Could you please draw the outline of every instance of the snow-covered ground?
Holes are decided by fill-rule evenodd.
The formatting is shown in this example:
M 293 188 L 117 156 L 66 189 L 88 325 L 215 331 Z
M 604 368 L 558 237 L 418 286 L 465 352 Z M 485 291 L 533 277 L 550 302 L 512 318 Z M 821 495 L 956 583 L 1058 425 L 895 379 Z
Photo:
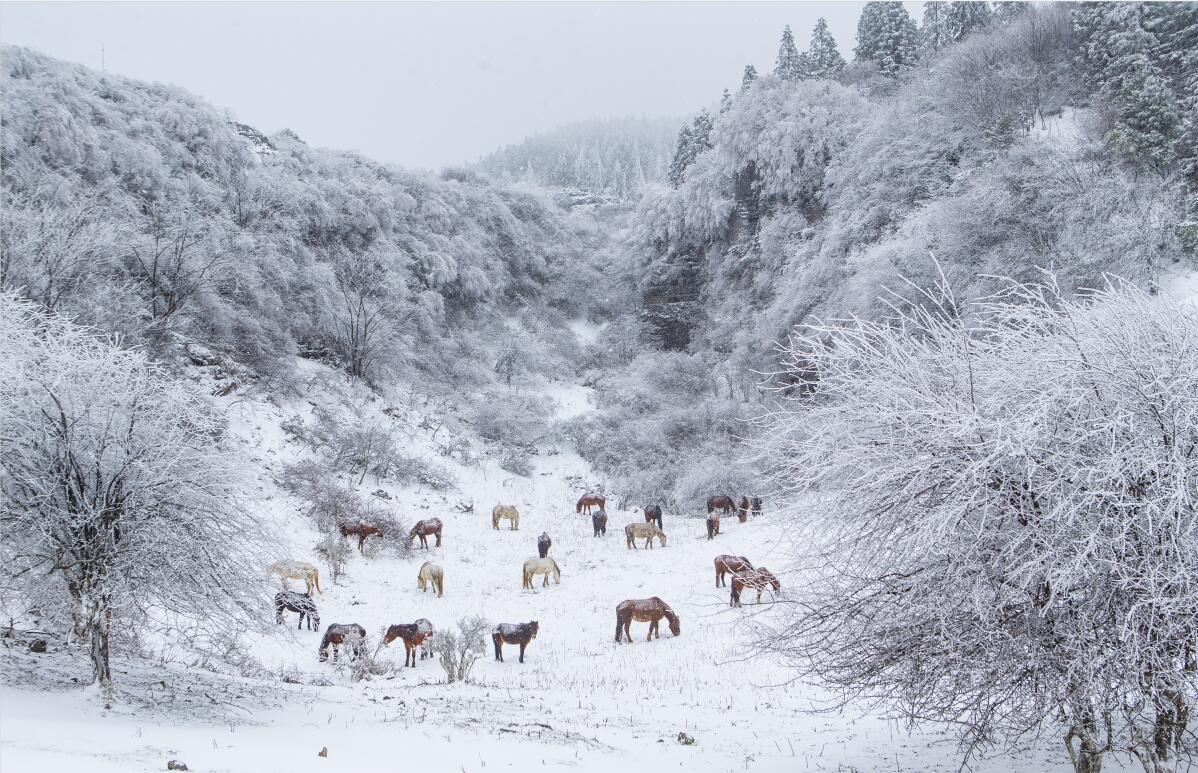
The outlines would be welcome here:
M 607 537 L 594 539 L 589 517 L 573 512 L 579 493 L 599 482 L 583 460 L 565 444 L 540 447 L 531 478 L 514 476 L 489 463 L 475 469 L 452 465 L 438 455 L 414 408 L 401 422 L 407 449 L 453 467 L 461 488 L 445 494 L 365 481 L 364 490 L 386 489 L 395 508 L 412 520 L 435 516 L 444 520 L 444 545 L 404 560 L 384 554 L 369 560 L 356 555 L 339 585 L 322 576 L 323 594 L 316 596 L 323 624 L 357 622 L 366 627 L 374 643 L 386 625 L 425 617 L 441 628 L 468 614 L 482 614 L 493 623 L 539 620 L 540 632 L 521 665 L 511 647 L 500 664 L 487 652 L 471 684 L 447 686 L 440 666 L 429 660 L 391 676 L 353 683 L 344 671 L 316 660 L 319 633 L 295 630 L 295 618 L 247 639 L 251 655 L 288 679 L 234 679 L 170 664 L 117 660 L 118 700 L 110 708 L 88 687 L 86 661 L 60 652 L 39 656 L 11 648 L 0 698 L 0 768 L 6 773 L 29 771 L 152 771 L 177 757 L 195 771 L 366 771 L 410 768 L 437 771 L 555 767 L 602 771 L 641 767 L 685 770 L 772 770 L 947 771 L 959 769 L 956 746 L 943 730 L 909 733 L 898 725 L 859 713 L 813 713 L 819 694 L 804 684 L 787 684 L 788 672 L 765 658 L 747 658 L 743 624 L 755 608 L 729 609 L 727 589 L 715 589 L 712 560 L 719 553 L 741 554 L 781 572 L 786 551 L 777 518 L 769 512 L 746 525 L 725 518 L 723 534 L 709 543 L 702 518 L 666 513 L 667 548 L 627 550 L 622 527 L 644 516 L 611 505 Z M 288 405 L 226 398 L 231 422 L 260 474 L 255 506 L 272 522 L 290 557 L 316 562 L 314 528 L 274 481 L 284 464 L 303 452 L 279 427 L 287 417 L 310 414 L 315 392 Z M 647 624 L 633 624 L 634 644 L 615 644 L 614 609 L 621 599 L 662 596 L 682 618 L 682 636 L 644 642 Z M 1046 742 L 1022 753 L 973 762 L 977 771 L 1066 771 L 1060 743 Z M 543 530 L 554 538 L 551 553 L 563 570 L 561 585 L 521 590 L 521 567 Z M 559 383 L 547 390 L 564 418 L 589 410 L 588 389 Z M 384 403 L 334 389 L 318 396 L 385 422 Z M 416 570 L 428 558 L 445 567 L 445 597 L 418 592 Z M 492 529 L 490 509 L 499 503 L 516 505 L 521 514 L 520 530 Z M 399 644 L 378 656 L 400 664 L 404 654 Z M 335 377 L 306 362 L 310 376 Z M 677 742 L 681 731 L 698 741 L 694 746 Z M 473 502 L 474 512 L 458 512 L 453 505 Z

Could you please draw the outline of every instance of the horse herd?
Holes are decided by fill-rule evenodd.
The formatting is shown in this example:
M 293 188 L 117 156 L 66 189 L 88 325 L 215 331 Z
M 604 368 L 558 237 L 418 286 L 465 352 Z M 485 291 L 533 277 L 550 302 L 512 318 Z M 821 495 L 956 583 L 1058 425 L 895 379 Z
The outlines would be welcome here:
M 319 630 L 320 617 L 311 592 L 321 593 L 318 568 L 309 563 L 284 559 L 270 566 L 269 574 L 280 577 L 284 589 L 275 595 L 276 624 L 282 624 L 284 610 L 299 613 L 297 629 Z M 716 587 L 728 587 L 727 576 L 731 577 L 730 605 L 740 607 L 743 590 L 756 590 L 758 603 L 764 590 L 780 591 L 780 581 L 765 567 L 755 567 L 745 556 L 719 555 L 714 560 Z M 680 617 L 661 599 L 656 597 L 626 600 L 617 605 L 615 642 L 631 641 L 631 622 L 649 622 L 648 641 L 660 637 L 659 624 L 664 617 L 673 636 L 681 635 Z M 421 660 L 432 656 L 430 641 L 436 633 L 431 621 L 421 618 L 412 623 L 390 625 L 382 641 L 385 646 L 400 638 L 405 646 L 405 666 L 416 667 L 417 651 Z M 352 659 L 363 655 L 366 639 L 366 628 L 356 623 L 347 624 L 333 623 L 324 632 L 318 650 L 319 662 L 327 662 L 331 647 L 333 662 L 337 662 L 343 645 Z M 741 523 L 762 513 L 762 498 L 742 496 L 738 502 L 725 494 L 708 498 L 707 534 L 709 540 L 719 534 L 719 515 L 734 512 Z M 652 549 L 655 538 L 663 549 L 667 543 L 661 506 L 654 504 L 644 507 L 645 522 L 625 525 L 626 547 L 634 550 L 642 539 L 645 548 Z M 500 623 L 491 630 L 496 661 L 503 662 L 502 645 L 519 645 L 519 663 L 523 663 L 526 649 L 539 633 L 539 621 L 524 623 Z M 542 587 L 547 587 L 551 578 L 560 585 L 561 569 L 548 554 L 553 542 L 546 532 L 537 539 L 538 557 L 525 560 L 522 571 L 523 589 L 532 589 L 536 575 L 544 575 Z M 606 535 L 607 518 L 604 495 L 587 492 L 576 503 L 576 513 L 591 515 L 595 538 Z M 431 589 L 439 598 L 444 594 L 444 570 L 438 565 L 426 560 L 417 573 L 417 588 L 424 593 Z M 442 522 L 437 517 L 418 521 L 408 534 L 407 545 L 419 539 L 422 547 L 428 549 L 428 537 L 435 537 L 435 547 L 442 546 Z M 360 552 L 369 536 L 385 537 L 382 525 L 362 522 L 344 522 L 338 525 L 343 538 L 357 537 Z M 499 505 L 492 509 L 492 528 L 499 529 L 500 520 L 508 520 L 511 530 L 519 530 L 520 512 L 512 505 Z M 288 589 L 288 580 L 303 580 L 307 589 L 303 594 Z

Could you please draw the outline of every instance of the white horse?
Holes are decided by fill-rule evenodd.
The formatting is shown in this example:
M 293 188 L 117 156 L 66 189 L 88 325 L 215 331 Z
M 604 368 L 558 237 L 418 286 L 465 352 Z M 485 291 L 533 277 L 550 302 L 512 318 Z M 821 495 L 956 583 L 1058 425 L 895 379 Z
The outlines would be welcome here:
M 492 515 L 493 528 L 498 530 L 500 520 L 505 518 L 510 521 L 512 530 L 518 530 L 520 518 L 517 508 L 511 505 L 498 505 L 493 508 Z
M 319 572 L 317 567 L 305 562 L 293 560 L 281 560 L 271 565 L 267 574 L 281 576 L 284 590 L 289 590 L 288 579 L 303 580 L 306 584 L 307 594 L 311 595 L 314 586 L 318 593 L 322 593 L 319 584 Z
M 426 592 L 430 585 L 438 597 L 443 597 L 443 570 L 439 565 L 426 561 L 420 568 L 417 580 L 419 590 Z
M 666 535 L 653 523 L 630 523 L 625 528 L 626 539 L 628 548 L 632 549 L 636 549 L 636 540 L 641 539 L 645 539 L 645 547 L 651 549 L 654 537 L 658 538 L 662 547 L 666 547 Z
M 556 583 L 560 584 L 561 571 L 554 558 L 531 558 L 523 564 L 523 588 L 531 589 L 533 577 L 538 574 L 545 574 L 543 588 L 548 586 L 551 573 Z

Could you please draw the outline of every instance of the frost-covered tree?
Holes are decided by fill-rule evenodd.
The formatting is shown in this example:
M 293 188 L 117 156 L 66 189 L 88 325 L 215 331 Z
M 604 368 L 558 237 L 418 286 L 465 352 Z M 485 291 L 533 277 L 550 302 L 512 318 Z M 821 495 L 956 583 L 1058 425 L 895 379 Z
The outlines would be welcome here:
M 787 24 L 782 34 L 774 71 L 775 75 L 784 80 L 797 80 L 802 77 L 804 61 L 797 49 L 791 29 Z
M 990 23 L 992 16 L 988 1 L 982 0 L 954 0 L 947 4 L 944 22 L 949 39 L 954 42 L 962 39 L 968 35 L 983 28 Z
M 6 294 L 0 300 L 0 433 L 0 523 L 4 527 L 3 553 L 8 607 L 22 609 L 57 606 L 60 598 L 69 609 L 74 638 L 88 644 L 95 680 L 105 686 L 111 682 L 110 645 L 113 635 L 159 624 L 181 631 L 196 626 L 237 629 L 251 625 L 262 580 L 261 530 L 239 505 L 237 461 L 222 442 L 223 422 L 191 384 L 175 380 L 139 351 L 125 348 Z
M 820 16 L 813 30 L 810 46 L 803 61 L 803 78 L 831 78 L 842 70 L 845 65 L 845 61 L 838 50 L 834 39 L 829 30 L 825 19 Z
M 954 723 L 968 749 L 1057 725 L 1077 773 L 1097 773 L 1107 752 L 1131 753 L 1150 771 L 1172 770 L 1186 743 L 1188 713 L 1198 697 L 1198 489 L 1198 310 L 1118 283 L 1081 298 L 1067 298 L 1054 287 L 1015 285 L 988 301 L 962 305 L 944 289 L 892 299 L 893 317 L 885 322 L 818 323 L 801 329 L 789 346 L 792 377 L 814 388 L 814 395 L 795 390 L 772 420 L 768 453 L 778 461 L 798 543 L 811 546 L 799 595 L 777 618 L 767 645 L 846 697 L 879 700 L 901 717 Z
M 731 107 L 732 101 L 732 96 L 729 90 L 725 88 L 721 96 L 719 111 L 721 114 L 727 111 Z
M 918 56 L 919 45 L 918 28 L 900 1 L 867 2 L 858 22 L 856 54 L 857 61 L 870 61 L 877 65 L 880 71 L 888 75 L 896 75 L 901 71 L 914 65 Z
M 1007 23 L 1020 17 L 1025 12 L 1031 8 L 1033 4 L 1020 0 L 1001 0 L 993 3 L 993 15 L 996 20 L 1001 23 Z
M 755 67 L 751 64 L 745 66 L 744 72 L 742 78 L 741 91 L 746 91 L 757 78 L 757 72 Z
M 924 2 L 922 22 L 919 30 L 920 36 L 921 49 L 924 54 L 935 53 L 952 42 L 947 23 L 949 3 L 940 1 Z
M 710 147 L 710 137 L 713 121 L 709 113 L 703 109 L 692 121 L 689 125 L 685 125 L 680 129 L 677 143 L 668 174 L 668 180 L 672 186 L 678 187 L 684 179 L 687 170 L 699 155 Z

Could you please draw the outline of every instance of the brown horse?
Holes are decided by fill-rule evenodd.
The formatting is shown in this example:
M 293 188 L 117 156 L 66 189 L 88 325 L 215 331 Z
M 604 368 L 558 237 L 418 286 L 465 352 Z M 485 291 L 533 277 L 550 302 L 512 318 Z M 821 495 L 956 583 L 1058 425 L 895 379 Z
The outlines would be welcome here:
M 495 652 L 495 659 L 503 663 L 502 644 L 519 644 L 519 662 L 523 664 L 526 648 L 537 636 L 539 629 L 539 621 L 532 621 L 528 623 L 520 623 L 514 624 L 502 623 L 494 627 L 492 636 Z
M 651 523 L 655 523 L 659 529 L 664 529 L 663 523 L 662 508 L 658 505 L 649 505 L 644 507 L 644 513 L 646 522 Z
M 727 514 L 735 510 L 735 503 L 731 497 L 724 495 L 715 495 L 708 498 L 707 503 L 707 510 L 709 514 L 713 513 L 719 509 L 723 514 Z
M 748 496 L 742 496 L 738 502 L 736 510 L 737 516 L 740 523 L 744 523 L 748 520 L 750 509 L 750 502 Z
M 758 496 L 754 496 L 750 498 L 750 505 L 752 516 L 755 517 L 762 515 L 762 498 Z
M 592 523 L 595 537 L 605 536 L 608 518 L 606 512 L 603 510 L 599 510 L 598 512 L 592 515 Z
M 716 515 L 709 515 L 706 519 L 706 524 L 708 539 L 711 540 L 720 533 L 720 518 Z
M 436 518 L 432 518 L 418 521 L 409 533 L 408 542 L 410 545 L 418 536 L 423 548 L 428 549 L 427 537 L 434 534 L 436 538 L 436 547 L 441 547 L 442 543 L 442 523 L 440 519 Z
M 760 604 L 762 591 L 769 588 L 776 594 L 780 589 L 780 582 L 767 568 L 760 567 L 732 574 L 730 606 L 741 607 L 740 595 L 744 588 L 755 589 L 757 593 L 756 602 Z
M 749 560 L 742 556 L 735 556 L 725 554 L 715 557 L 714 563 L 716 579 L 716 587 L 727 586 L 725 575 L 752 570 L 753 566 Z
M 347 538 L 355 535 L 358 539 L 358 547 L 361 554 L 365 540 L 372 535 L 377 535 L 380 539 L 384 539 L 384 531 L 382 527 L 377 525 L 361 521 L 355 522 L 347 522 L 343 521 L 338 524 L 338 528 L 341 536 Z
M 604 510 L 606 501 L 604 495 L 588 492 L 579 499 L 576 505 L 576 513 L 581 513 L 590 514 L 592 507 L 596 507 L 600 510 Z
M 648 641 L 655 637 L 660 638 L 659 625 L 661 618 L 666 617 L 673 636 L 678 637 L 681 631 L 680 619 L 667 604 L 658 597 L 652 597 L 648 599 L 632 600 L 625 600 L 618 605 L 616 611 L 617 620 L 615 640 L 618 644 L 622 637 L 631 643 L 630 626 L 633 621 L 650 622 Z
M 419 620 L 415 623 L 390 625 L 383 638 L 383 643 L 386 647 L 397 638 L 402 639 L 405 649 L 405 666 L 416 667 L 416 653 L 426 639 L 432 635 L 431 624 L 426 628 L 422 627 Z
M 366 630 L 359 624 L 330 624 L 322 638 L 318 652 L 320 662 L 327 662 L 329 646 L 333 646 L 333 663 L 338 662 L 340 648 L 344 643 L 349 649 L 350 657 L 355 658 L 360 657 L 365 649 Z

